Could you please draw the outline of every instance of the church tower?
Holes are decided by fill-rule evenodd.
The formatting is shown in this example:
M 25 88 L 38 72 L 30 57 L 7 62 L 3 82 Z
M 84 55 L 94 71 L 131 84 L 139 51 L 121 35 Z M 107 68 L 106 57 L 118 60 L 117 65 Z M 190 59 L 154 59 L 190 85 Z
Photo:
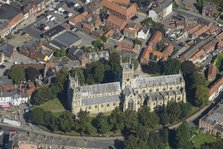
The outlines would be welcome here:
M 129 62 L 124 63 L 123 64 L 121 59 L 122 74 L 121 79 L 121 84 L 122 90 L 126 87 L 131 87 L 132 85 L 132 81 L 134 78 L 134 66 L 131 61 L 131 57 L 129 60 Z

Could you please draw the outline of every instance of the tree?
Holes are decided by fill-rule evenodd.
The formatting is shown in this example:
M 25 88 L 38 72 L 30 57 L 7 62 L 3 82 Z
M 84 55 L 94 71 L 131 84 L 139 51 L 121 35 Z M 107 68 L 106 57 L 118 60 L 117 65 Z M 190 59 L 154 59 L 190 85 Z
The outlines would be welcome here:
M 146 65 L 141 65 L 142 70 L 144 73 L 155 74 L 161 73 L 161 69 L 160 65 L 156 62 L 151 61 Z
M 66 49 L 64 48 L 60 48 L 62 49 L 58 49 L 54 52 L 54 56 L 57 57 L 64 57 L 66 54 Z
M 208 103 L 209 93 L 208 87 L 203 85 L 198 85 L 196 88 L 195 98 L 195 102 L 194 100 L 196 106 L 200 106 L 204 105 Z
M 77 126 L 77 130 L 82 134 L 90 134 L 94 132 L 94 129 L 92 125 L 91 124 L 91 120 L 87 112 L 83 111 L 80 111 L 78 114 Z
M 141 46 L 142 45 L 142 41 L 137 38 L 133 40 L 133 44 L 136 45 L 140 45 Z
M 64 132 L 69 132 L 71 131 L 73 127 L 72 127 L 75 120 L 75 118 L 73 114 L 69 111 L 65 111 L 58 119 L 59 129 Z
M 33 109 L 30 111 L 30 121 L 35 124 L 40 125 L 44 125 L 45 124 L 44 119 L 44 113 L 45 111 L 41 108 L 38 107 Z
M 124 128 L 124 113 L 117 108 L 114 108 L 116 109 L 112 111 L 110 116 L 109 117 L 108 122 L 109 120 L 109 125 L 111 125 L 112 132 L 113 131 L 115 131 L 120 130 Z
M 44 111 L 44 125 L 49 129 L 52 131 L 56 131 L 58 128 L 57 122 L 57 118 L 55 117 L 51 111 Z
M 181 110 L 180 104 L 175 102 L 171 102 L 173 103 L 169 103 L 167 106 L 167 111 L 170 121 L 170 123 L 172 123 L 178 120 L 179 120 L 180 116 L 182 111 Z
M 32 67 L 30 67 L 26 69 L 25 72 L 26 80 L 28 80 L 35 81 L 36 77 L 40 74 L 38 70 Z
M 190 61 L 186 61 L 182 63 L 181 66 L 181 70 L 183 73 L 184 74 L 193 74 L 194 73 L 196 69 L 194 64 Z
M 203 5 L 204 1 L 202 0 L 197 0 L 197 7 L 199 11 L 199 13 L 202 13 Z
M 161 72 L 162 70 L 162 74 L 167 75 L 175 74 L 179 73 L 180 68 L 180 64 L 179 60 L 175 59 L 168 59 L 167 61 L 163 62 Z
M 31 98 L 31 104 L 38 105 L 39 105 L 51 99 L 53 99 L 53 95 L 52 97 L 51 92 L 49 88 L 50 87 L 43 87 L 41 88 L 40 88 L 35 91 L 34 92 Z
M 165 107 L 163 111 L 159 113 L 160 120 L 160 124 L 164 125 L 168 125 L 170 122 L 169 116 L 168 115 L 167 110 Z
M 13 65 L 11 68 L 10 74 L 10 78 L 16 83 L 20 83 L 20 82 L 25 80 L 25 71 L 23 67 L 18 65 Z
M 104 65 L 100 63 L 97 63 L 97 64 L 93 71 L 93 75 L 95 79 L 95 81 L 100 83 L 101 82 L 103 81 L 105 69 L 104 70 Z
M 191 134 L 190 129 L 187 122 L 184 122 L 177 128 L 176 133 L 176 147 L 178 148 L 191 149 L 192 147 L 190 139 L 191 138 Z
M 95 122 L 95 126 L 97 129 L 98 133 L 104 134 L 108 132 L 110 129 L 109 122 L 108 124 L 108 119 L 105 115 L 101 114 L 100 114 L 96 117 Z
M 137 144 L 138 138 L 133 135 L 129 135 L 131 136 L 128 136 L 124 143 L 124 145 L 125 149 L 137 149 L 138 147 L 138 142 Z
M 120 55 L 116 52 L 112 52 L 110 55 L 109 65 L 111 66 L 111 70 L 116 73 L 119 72 L 120 72 L 121 68 L 120 63 Z
M 140 108 L 138 112 L 138 116 L 139 122 L 140 123 L 147 128 L 153 128 L 158 125 L 159 121 L 159 119 L 155 112 L 150 112 L 150 110 L 148 106 L 144 106 Z
M 124 123 L 126 131 L 136 130 L 138 124 L 137 117 L 137 113 L 136 112 L 131 110 L 128 110 L 124 112 Z

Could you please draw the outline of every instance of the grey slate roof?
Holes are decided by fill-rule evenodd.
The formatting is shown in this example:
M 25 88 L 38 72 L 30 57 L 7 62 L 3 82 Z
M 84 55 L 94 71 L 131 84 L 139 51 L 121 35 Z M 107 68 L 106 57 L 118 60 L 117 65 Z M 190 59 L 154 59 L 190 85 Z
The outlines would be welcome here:
M 120 99 L 118 95 L 113 95 L 115 96 L 106 96 L 102 97 L 92 98 L 83 99 L 82 102 L 83 105 L 89 105 L 104 104 L 113 102 L 117 102 L 121 100 Z
M 172 3 L 172 0 L 161 0 L 157 1 L 158 6 L 156 8 L 152 9 L 158 14 L 164 10 L 166 8 Z
M 183 80 L 183 76 L 180 74 L 176 74 L 174 75 L 168 75 L 164 76 L 150 77 L 145 78 L 138 76 L 140 77 L 135 78 L 133 81 L 134 88 L 149 87 L 158 86 L 162 85 L 161 86 L 177 84 L 181 83 Z
M 80 92 L 82 96 L 86 96 L 99 94 L 108 93 L 118 92 L 118 95 L 121 91 L 120 87 L 120 83 L 118 82 L 112 82 L 114 83 L 110 83 L 100 84 L 92 85 L 84 86 L 80 87 Z

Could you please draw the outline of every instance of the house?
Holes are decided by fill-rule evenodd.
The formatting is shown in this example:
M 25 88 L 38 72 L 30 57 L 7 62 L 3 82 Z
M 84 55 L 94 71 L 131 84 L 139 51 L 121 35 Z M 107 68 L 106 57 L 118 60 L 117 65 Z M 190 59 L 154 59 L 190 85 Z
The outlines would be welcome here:
M 199 120 L 199 128 L 201 128 L 201 129 L 204 133 L 208 133 L 212 135 L 214 135 L 218 137 L 223 137 L 223 109 L 221 105 L 216 109 L 217 110 L 212 111 L 200 119 Z
M 88 23 L 83 23 L 83 29 L 84 29 L 89 32 L 92 32 L 94 30 L 94 26 Z
M 87 53 L 84 49 L 78 48 L 77 48 L 73 46 L 74 47 L 69 48 L 68 51 L 68 57 L 73 61 L 78 60 L 81 66 L 81 67 L 85 67 L 88 62 Z
M 148 13 L 148 17 L 151 18 L 152 18 L 153 21 L 157 22 L 163 19 L 167 16 L 172 13 L 173 6 L 172 1 L 173 0 L 158 0 L 154 3 L 153 3 Z
M 174 50 L 174 46 L 171 44 L 169 44 L 165 46 L 163 52 L 164 57 L 168 57 L 169 56 L 173 53 Z
M 6 105 L 19 106 L 20 104 L 27 103 L 29 99 L 27 95 L 25 94 L 20 94 L 16 92 L 12 91 L 13 92 L 1 92 L 0 95 L 0 107 L 4 107 L 4 105 Z
M 149 35 L 150 29 L 144 26 L 144 27 L 139 30 L 138 30 L 137 34 L 137 38 L 145 40 L 147 39 Z
M 163 35 L 160 31 L 156 31 L 153 35 L 150 40 L 150 44 L 154 47 L 152 48 L 156 48 L 156 45 L 163 39 Z
M 103 58 L 103 59 L 108 61 L 109 59 L 109 52 L 106 50 L 101 50 L 103 51 L 95 52 L 88 53 L 88 61 L 89 63 L 93 62 L 98 61 Z
M 150 54 L 152 53 L 153 49 L 151 45 L 148 45 L 147 48 L 144 49 L 142 55 L 141 53 L 140 62 L 142 64 L 147 64 L 149 62 Z
M 127 0 L 125 3 L 117 3 L 116 1 L 108 0 L 102 0 L 101 5 L 102 3 L 103 9 L 104 10 L 108 12 L 108 13 L 117 17 L 126 21 L 130 20 L 130 19 L 136 15 L 137 11 L 137 6 L 134 2 L 134 4 L 130 4 L 130 1 Z M 120 5 L 121 4 L 123 5 Z M 127 4 L 129 5 L 126 5 Z
M 129 22 L 125 28 L 124 31 L 124 36 L 126 36 L 126 37 L 134 39 L 137 38 L 137 34 L 140 28 L 141 28 L 143 27 L 139 24 L 133 22 Z
M 117 17 L 113 15 L 109 15 L 109 16 L 106 20 L 106 25 L 107 27 L 116 31 L 120 31 L 124 29 L 127 24 L 128 23 L 124 20 Z
M 223 77 L 222 77 L 216 81 L 213 85 L 209 87 L 209 100 L 211 101 L 215 99 L 219 94 L 222 90 L 223 88 Z
M 14 49 L 15 51 L 14 46 L 11 45 L 7 43 L 6 44 L 0 45 L 0 63 L 1 65 L 4 61 L 11 62 L 13 57 L 14 51 Z
M 120 42 L 118 45 L 118 47 L 116 49 L 120 51 L 128 52 L 136 54 L 138 54 L 140 47 L 139 45 L 135 45 L 132 43 L 124 42 Z
M 208 54 L 214 51 L 216 47 L 216 45 L 218 41 L 215 39 L 214 39 L 210 40 L 211 41 L 205 43 L 205 44 L 200 47 L 199 46 L 199 50 L 189 59 L 195 64 L 196 63 L 200 63 L 202 62 L 207 58 Z
M 23 46 L 18 47 L 18 51 L 22 54 L 30 58 L 38 61 L 45 62 L 49 60 L 52 56 L 53 54 L 53 50 L 48 47 L 48 45 L 43 42 L 35 40 L 30 40 L 26 42 L 22 45 Z
M 82 13 L 73 17 L 70 19 L 69 20 L 69 24 L 74 25 L 72 26 L 76 25 L 76 24 L 81 22 L 85 20 L 88 15 L 88 12 L 86 11 Z
M 18 4 L 17 8 L 19 8 L 23 11 L 24 15 L 24 19 L 27 19 L 33 15 L 37 16 L 38 15 L 42 12 L 46 10 L 46 1 L 44 0 L 24 0 L 20 1 L 14 2 Z
M 23 15 L 22 11 L 16 8 L 11 5 L 5 4 L 1 5 L 0 6 L 0 19 L 1 17 L 0 25 L 1 23 L 0 28 L 0 37 L 3 38 L 15 29 L 15 27 L 21 23 L 24 19 L 24 15 Z
M 212 81 L 211 82 L 215 80 L 216 79 L 217 71 L 217 67 L 213 64 L 211 64 L 208 69 L 208 76 L 207 77 L 208 81 Z

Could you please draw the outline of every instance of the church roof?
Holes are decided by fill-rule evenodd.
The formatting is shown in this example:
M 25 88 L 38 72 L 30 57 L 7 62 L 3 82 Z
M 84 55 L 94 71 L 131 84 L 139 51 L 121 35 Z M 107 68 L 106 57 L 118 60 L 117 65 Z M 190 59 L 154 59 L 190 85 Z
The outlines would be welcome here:
M 183 76 L 180 74 L 177 74 L 173 75 L 168 75 L 164 76 L 150 77 L 145 78 L 138 76 L 140 77 L 135 78 L 133 82 L 133 87 L 136 88 L 146 87 L 161 86 L 167 85 L 180 84 L 183 80 Z
M 115 95 L 111 96 L 107 96 L 101 97 L 91 98 L 83 99 L 82 101 L 82 105 L 92 105 L 103 104 L 116 102 L 120 101 L 119 95 Z
M 112 83 L 108 83 L 100 84 L 92 85 L 84 86 L 80 87 L 80 92 L 82 96 L 89 96 L 98 94 L 109 93 L 113 93 L 115 92 L 119 93 L 121 92 L 120 83 L 121 82 L 114 82 Z

